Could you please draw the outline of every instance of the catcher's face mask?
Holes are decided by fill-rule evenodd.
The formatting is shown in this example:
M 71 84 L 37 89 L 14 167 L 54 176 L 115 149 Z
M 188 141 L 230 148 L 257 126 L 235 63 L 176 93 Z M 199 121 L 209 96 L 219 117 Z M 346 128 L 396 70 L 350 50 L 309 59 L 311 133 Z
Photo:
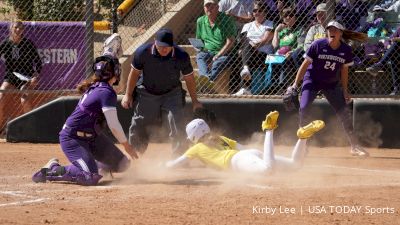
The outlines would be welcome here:
M 202 119 L 194 119 L 189 123 L 187 124 L 186 129 L 187 138 L 192 142 L 195 143 L 197 143 L 199 139 L 200 139 L 205 135 L 209 133 L 210 133 L 210 129 L 206 122 Z

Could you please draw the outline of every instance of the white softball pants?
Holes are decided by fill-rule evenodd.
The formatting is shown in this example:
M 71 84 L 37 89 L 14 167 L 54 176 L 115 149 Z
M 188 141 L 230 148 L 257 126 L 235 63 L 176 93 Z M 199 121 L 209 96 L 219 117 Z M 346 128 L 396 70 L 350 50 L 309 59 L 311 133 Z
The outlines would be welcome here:
M 264 148 L 264 152 L 254 149 L 243 150 L 234 155 L 231 160 L 231 168 L 235 171 L 250 173 L 254 173 L 267 174 L 271 173 L 275 171 L 292 171 L 298 169 L 302 166 L 306 152 L 306 145 L 307 139 L 299 139 L 294 147 L 292 153 L 291 158 L 280 156 L 274 154 L 273 130 L 267 130 L 265 135 Z

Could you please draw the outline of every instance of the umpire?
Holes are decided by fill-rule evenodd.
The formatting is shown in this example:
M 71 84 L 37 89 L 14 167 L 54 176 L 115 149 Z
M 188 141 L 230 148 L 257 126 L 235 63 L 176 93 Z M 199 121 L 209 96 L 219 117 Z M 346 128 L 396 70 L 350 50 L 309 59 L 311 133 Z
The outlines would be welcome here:
M 135 52 L 133 56 L 132 67 L 127 82 L 126 92 L 121 102 L 122 107 L 126 109 L 131 108 L 135 102 L 134 113 L 129 131 L 129 142 L 136 150 L 143 153 L 147 148 L 152 125 L 161 118 L 161 111 L 167 112 L 170 131 L 169 135 L 172 141 L 172 149 L 174 154 L 179 154 L 186 150 L 184 134 L 184 125 L 183 114 L 184 100 L 186 92 L 182 88 L 180 77 L 182 76 L 186 83 L 188 91 L 192 100 L 193 110 L 203 107 L 197 98 L 193 73 L 193 68 L 191 64 L 189 55 L 184 50 L 173 43 L 173 34 L 170 29 L 162 28 L 156 32 L 155 41 L 141 45 Z

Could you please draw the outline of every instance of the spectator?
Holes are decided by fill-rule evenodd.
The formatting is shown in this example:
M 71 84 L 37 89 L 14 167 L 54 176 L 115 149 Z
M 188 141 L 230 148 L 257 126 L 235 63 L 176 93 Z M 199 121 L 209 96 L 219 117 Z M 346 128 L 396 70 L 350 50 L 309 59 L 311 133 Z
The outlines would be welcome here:
M 204 7 L 205 15 L 197 19 L 196 38 L 201 39 L 204 43 L 204 48 L 196 54 L 196 60 L 199 70 L 199 75 L 208 77 L 212 81 L 214 81 L 223 69 L 228 61 L 231 54 L 231 50 L 234 45 L 236 33 L 236 27 L 232 18 L 218 11 L 218 0 L 204 0 Z M 211 62 L 211 69 L 207 68 Z
M 313 41 L 326 37 L 326 29 L 325 29 L 328 22 L 327 19 L 327 12 L 326 3 L 322 3 L 317 6 L 316 11 L 317 24 L 313 25 L 308 31 L 305 40 L 304 47 L 304 51 L 307 51 L 311 45 Z
M 154 42 L 142 44 L 136 51 L 133 56 L 132 67 L 127 82 L 127 87 L 126 92 L 121 102 L 122 106 L 127 109 L 133 106 L 133 101 L 135 104 L 134 113 L 129 131 L 129 141 L 136 151 L 143 153 L 147 148 L 149 141 L 150 128 L 156 121 L 160 121 L 162 111 L 168 113 L 168 120 L 172 142 L 173 154 L 179 154 L 186 149 L 184 135 L 184 128 L 183 113 L 185 93 L 182 88 L 180 78 L 182 74 L 185 81 L 193 104 L 193 109 L 202 107 L 201 103 L 197 100 L 193 70 L 189 56 L 184 50 L 173 43 L 173 32 L 169 29 L 163 28 L 156 32 L 156 37 Z M 141 82 L 137 82 L 141 74 Z M 135 97 L 131 96 L 135 93 Z
M 255 20 L 251 22 L 244 25 L 241 33 L 246 36 L 245 40 L 243 41 L 242 52 L 242 58 L 243 68 L 240 74 L 242 79 L 242 88 L 235 95 L 244 95 L 251 94 L 251 91 L 249 90 L 249 86 L 252 74 L 256 69 L 263 66 L 267 54 L 271 54 L 273 50 L 271 42 L 273 37 L 273 22 L 266 19 L 266 6 L 256 1 L 253 8 L 253 13 Z
M 285 60 L 283 64 L 277 65 L 274 73 L 279 74 L 279 86 L 283 86 L 286 84 L 284 82 L 285 74 L 289 74 L 293 72 L 298 66 L 298 56 L 302 53 L 303 49 L 302 37 L 303 35 L 303 29 L 301 25 L 301 21 L 297 20 L 297 15 L 294 9 L 288 8 L 283 10 L 282 17 L 283 15 L 283 22 L 279 24 L 276 28 L 274 32 L 274 36 L 272 42 L 273 47 L 277 50 L 277 54 L 285 56 Z
M 0 90 L 21 89 L 19 90 L 33 89 L 36 85 L 38 81 L 38 77 L 42 68 L 42 63 L 36 48 L 32 41 L 24 37 L 24 25 L 21 21 L 18 21 L 10 23 L 10 34 L 9 39 L 3 41 L 0 45 L 0 54 L 5 60 L 6 69 L 4 79 L 0 89 Z M 6 120 L 7 115 L 3 115 L 5 107 L 10 107 L 6 92 L 0 92 L 0 123 Z M 32 101 L 26 93 L 21 96 L 21 103 L 23 107 L 23 112 L 26 113 L 32 109 Z M 30 80 L 26 81 L 22 80 L 15 75 L 17 73 L 23 75 Z M 0 127 L 2 127 L 1 123 Z
M 392 95 L 399 95 L 400 93 L 400 82 L 399 78 L 400 68 L 400 27 L 398 27 L 395 33 L 391 35 L 391 37 L 390 41 L 391 45 L 379 62 L 376 63 L 366 69 L 367 72 L 375 76 L 377 75 L 379 70 L 383 69 L 386 64 L 390 62 L 391 71 L 393 84 L 393 91 L 389 94 Z

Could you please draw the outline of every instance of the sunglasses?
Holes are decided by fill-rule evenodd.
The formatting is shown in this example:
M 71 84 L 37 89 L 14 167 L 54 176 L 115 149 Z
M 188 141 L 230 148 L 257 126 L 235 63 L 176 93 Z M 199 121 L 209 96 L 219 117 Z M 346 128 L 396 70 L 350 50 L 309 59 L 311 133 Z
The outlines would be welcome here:
M 260 13 L 264 11 L 261 9 L 253 9 L 253 13 L 258 13 L 256 12 Z
M 295 16 L 294 14 L 287 14 L 283 16 L 283 18 L 290 17 L 291 18 Z

